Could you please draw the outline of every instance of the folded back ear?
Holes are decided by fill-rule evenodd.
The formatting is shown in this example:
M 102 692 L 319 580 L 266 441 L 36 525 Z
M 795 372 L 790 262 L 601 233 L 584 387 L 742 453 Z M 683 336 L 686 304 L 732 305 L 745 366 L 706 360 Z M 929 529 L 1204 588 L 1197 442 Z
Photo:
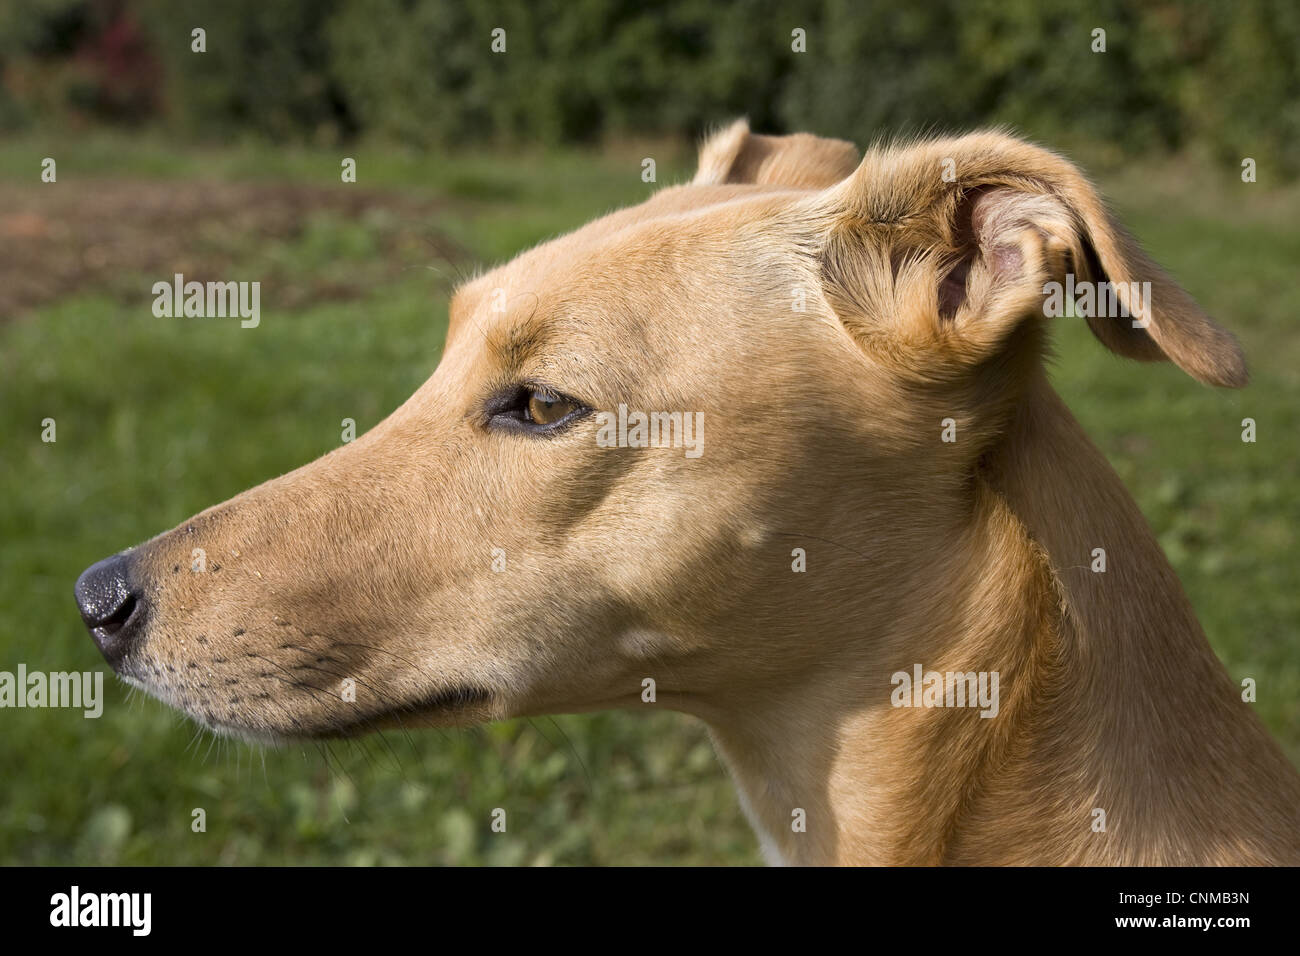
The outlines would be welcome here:
M 847 141 L 817 137 L 809 134 L 770 136 L 751 133 L 747 120 L 740 119 L 710 136 L 701 147 L 698 171 L 692 182 L 696 185 L 760 184 L 822 189 L 840 182 L 858 167 L 860 155 L 857 147 Z
M 1236 338 L 1213 323 L 1187 292 L 1158 267 L 1107 211 L 1094 188 L 1074 166 L 1057 155 L 1003 134 L 984 133 L 870 151 L 852 175 L 818 197 L 813 214 L 824 227 L 823 270 L 829 302 L 856 333 L 885 335 L 879 321 L 892 322 L 905 341 L 921 347 L 927 339 L 977 360 L 986 356 L 1018 326 L 1036 315 L 1083 314 L 1097 337 L 1115 353 L 1142 360 L 1170 359 L 1202 383 L 1237 387 L 1249 377 Z

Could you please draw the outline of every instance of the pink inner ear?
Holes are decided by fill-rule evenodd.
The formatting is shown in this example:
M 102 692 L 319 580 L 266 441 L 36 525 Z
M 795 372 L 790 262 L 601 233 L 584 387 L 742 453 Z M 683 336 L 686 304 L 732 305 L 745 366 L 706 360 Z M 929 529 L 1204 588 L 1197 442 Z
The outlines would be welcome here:
M 953 226 L 953 244 L 961 257 L 941 281 L 938 292 L 940 320 L 951 321 L 968 297 L 971 269 L 981 260 L 995 282 L 1014 282 L 1020 279 L 1027 266 L 1024 252 L 1014 237 L 1031 223 L 1033 214 L 1040 211 L 1045 198 L 1004 187 L 982 186 L 965 192 L 956 208 Z
M 990 268 L 999 275 L 1005 275 L 1023 269 L 1023 256 L 1014 244 L 1000 241 L 1016 224 L 1026 225 L 1032 222 L 1032 212 L 1041 199 L 1003 187 L 982 187 L 968 194 L 969 212 L 969 233 L 988 259 Z
M 990 258 L 990 263 L 995 274 L 999 277 L 1003 277 L 1020 274 L 1025 268 L 1023 250 L 1016 244 L 1000 244 L 993 249 Z

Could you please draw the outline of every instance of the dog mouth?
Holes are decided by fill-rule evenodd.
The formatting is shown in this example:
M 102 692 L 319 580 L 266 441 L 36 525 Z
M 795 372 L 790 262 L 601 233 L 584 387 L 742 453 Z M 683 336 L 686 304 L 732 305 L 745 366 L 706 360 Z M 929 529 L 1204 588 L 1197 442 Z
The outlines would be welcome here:
M 493 698 L 489 691 L 477 686 L 465 684 L 441 689 L 402 707 L 382 710 L 340 723 L 321 727 L 306 734 L 311 739 L 321 740 L 356 737 L 380 730 L 407 726 L 413 728 L 432 722 L 452 722 L 472 711 L 481 712 L 487 709 Z
M 219 735 L 273 747 L 305 741 L 358 738 L 382 730 L 464 725 L 490 719 L 493 696 L 488 690 L 472 684 L 452 684 L 409 702 L 380 707 L 358 714 L 333 708 L 331 712 L 299 715 L 276 713 L 276 707 L 261 711 L 251 700 L 239 711 L 227 710 L 218 717 L 202 698 L 196 699 L 181 688 L 157 684 L 121 668 L 118 675 L 125 683 L 177 710 L 207 730 Z
M 478 721 L 492 702 L 492 695 L 485 688 L 469 685 L 454 685 L 402 706 L 379 709 L 369 713 L 341 720 L 327 720 L 315 726 L 296 725 L 291 732 L 269 735 L 259 732 L 252 732 L 252 738 L 261 741 L 273 739 L 278 742 L 290 743 L 296 740 L 322 741 L 362 737 L 368 734 L 388 729 L 416 729 L 423 726 L 459 724 Z M 249 731 L 223 722 L 212 730 L 238 736 L 249 736 Z M 481 715 L 470 720 L 470 714 Z

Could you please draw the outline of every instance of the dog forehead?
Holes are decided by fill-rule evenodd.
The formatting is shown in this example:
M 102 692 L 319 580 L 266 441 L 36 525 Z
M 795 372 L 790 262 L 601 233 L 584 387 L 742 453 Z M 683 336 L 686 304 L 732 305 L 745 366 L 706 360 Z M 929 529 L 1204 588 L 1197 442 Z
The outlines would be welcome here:
M 470 320 L 483 332 L 550 316 L 556 322 L 566 315 L 584 315 L 596 308 L 607 321 L 634 320 L 670 297 L 683 295 L 700 297 L 701 306 L 725 296 L 729 288 L 739 294 L 755 290 L 752 273 L 767 274 L 783 253 L 777 221 L 791 199 L 807 196 L 806 192 L 779 187 L 744 185 L 704 186 L 691 185 L 664 189 L 640 205 L 610 213 L 566 235 L 544 242 L 456 289 L 451 306 L 452 332 Z

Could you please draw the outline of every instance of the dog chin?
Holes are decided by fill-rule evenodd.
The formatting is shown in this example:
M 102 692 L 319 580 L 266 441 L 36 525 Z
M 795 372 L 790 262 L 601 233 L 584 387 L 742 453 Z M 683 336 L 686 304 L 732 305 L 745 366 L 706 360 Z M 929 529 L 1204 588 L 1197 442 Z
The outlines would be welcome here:
M 353 738 L 388 729 L 432 727 L 470 726 L 502 717 L 494 711 L 494 697 L 487 691 L 479 687 L 455 686 L 434 692 L 422 699 L 397 709 L 373 712 L 351 719 L 310 721 L 305 718 L 295 719 L 292 728 L 269 727 L 250 713 L 248 723 L 214 720 L 169 688 L 157 686 L 128 672 L 119 672 L 118 676 L 126 683 L 185 715 L 203 728 L 217 735 L 265 747 L 281 747 L 300 742 Z
M 245 727 L 225 724 L 220 722 L 210 722 L 200 717 L 189 715 L 199 725 L 217 735 L 252 745 L 273 748 L 286 747 L 301 738 Z
M 293 743 L 295 735 L 266 728 L 233 724 L 209 719 L 165 688 L 159 687 L 126 671 L 119 670 L 116 675 L 127 685 L 152 697 L 188 718 L 204 729 L 220 736 L 266 747 L 278 747 Z

